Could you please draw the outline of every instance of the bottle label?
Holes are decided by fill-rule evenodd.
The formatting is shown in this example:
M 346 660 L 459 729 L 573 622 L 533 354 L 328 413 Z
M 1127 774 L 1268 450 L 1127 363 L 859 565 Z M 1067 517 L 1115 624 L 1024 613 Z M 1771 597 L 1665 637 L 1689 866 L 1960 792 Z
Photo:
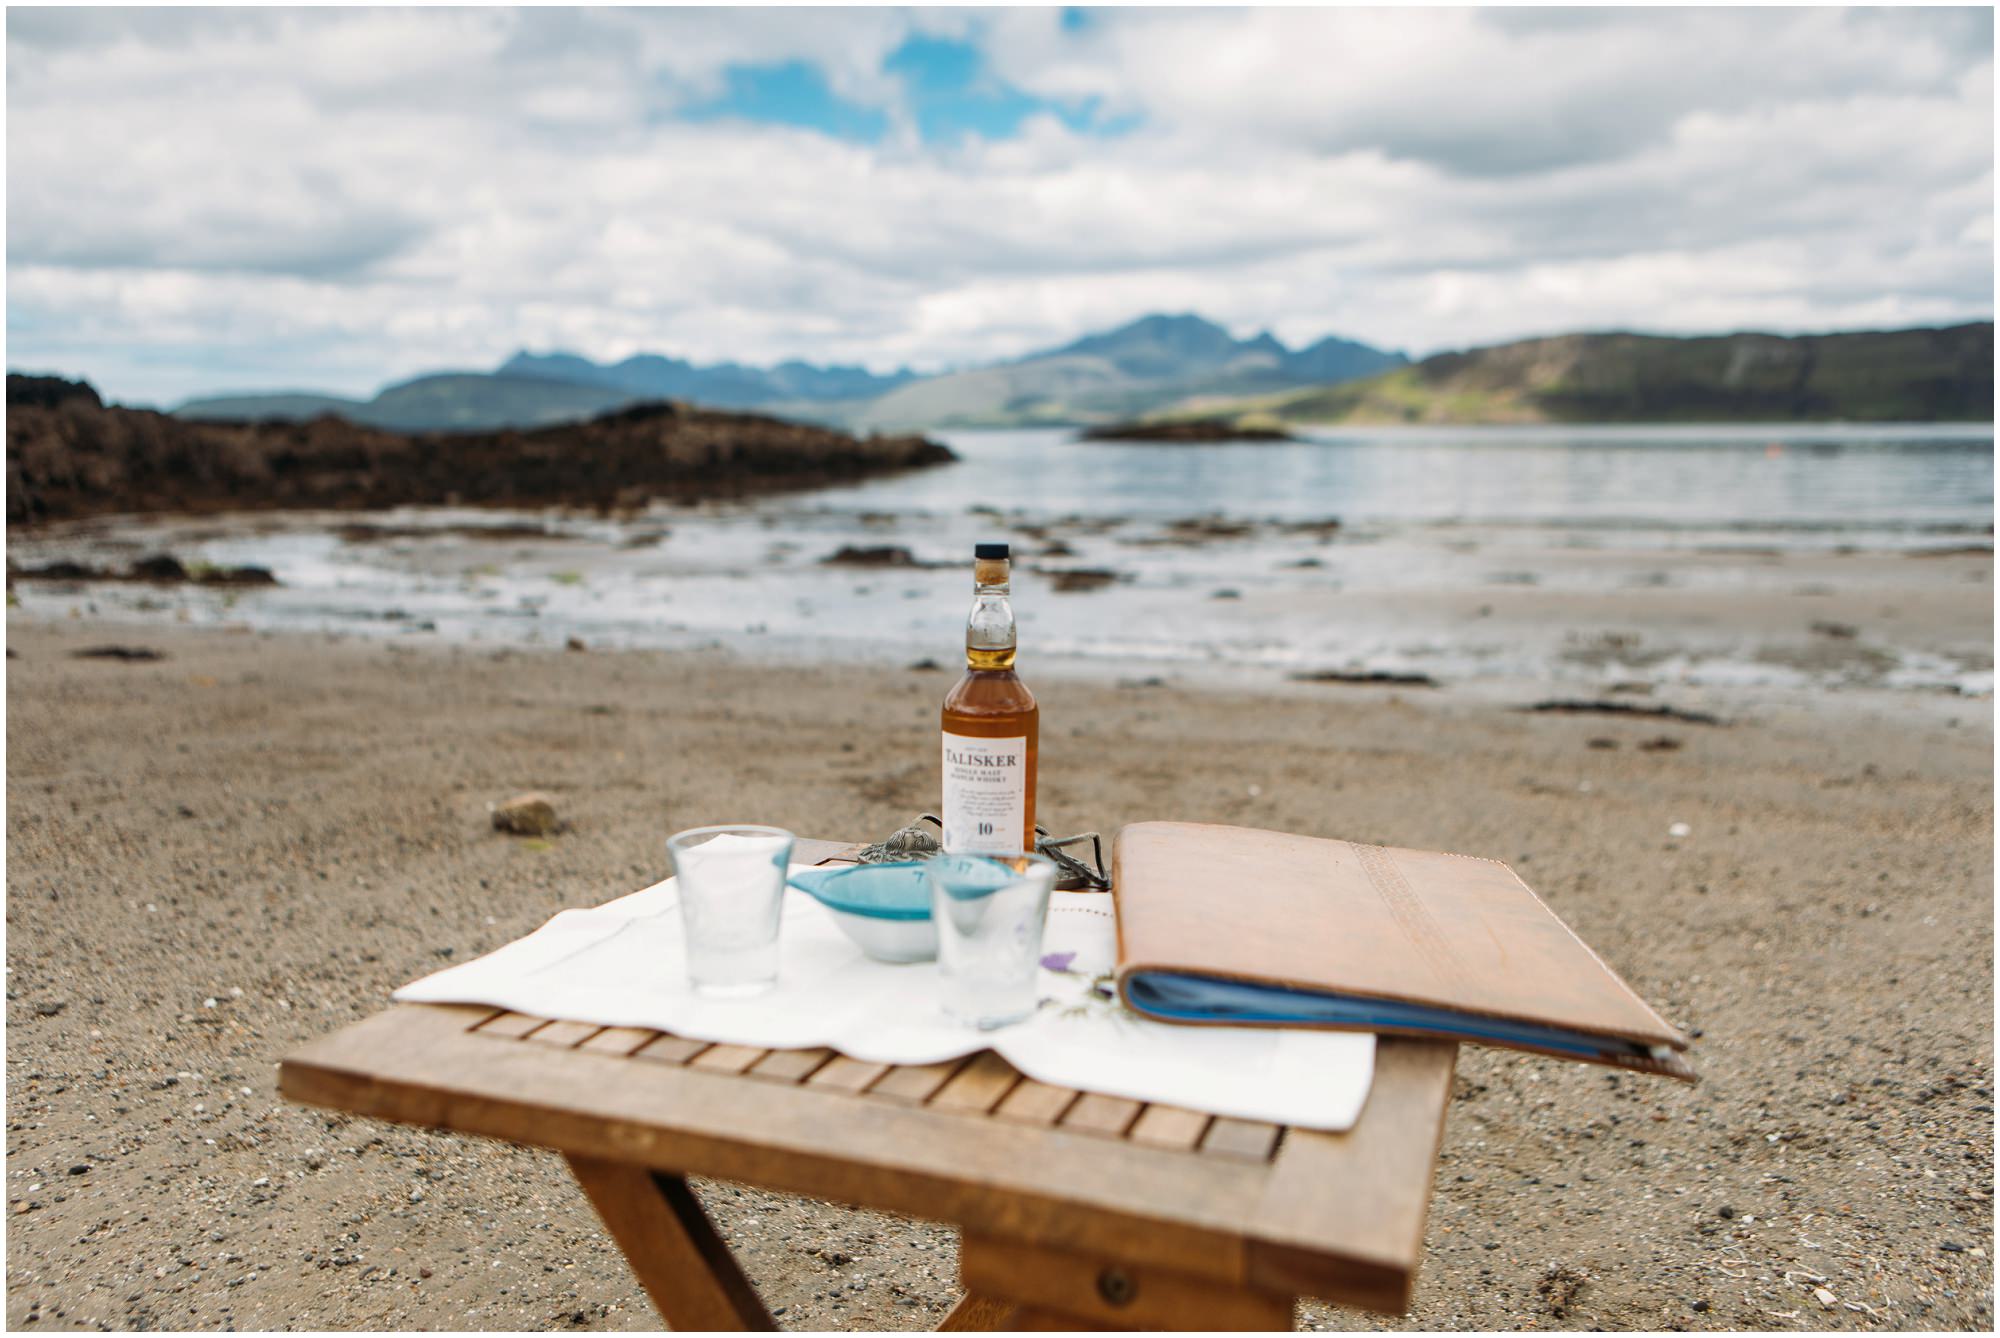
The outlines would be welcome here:
M 979 738 L 943 733 L 943 847 L 950 852 L 1005 854 L 1021 851 L 1026 818 L 1027 738 Z

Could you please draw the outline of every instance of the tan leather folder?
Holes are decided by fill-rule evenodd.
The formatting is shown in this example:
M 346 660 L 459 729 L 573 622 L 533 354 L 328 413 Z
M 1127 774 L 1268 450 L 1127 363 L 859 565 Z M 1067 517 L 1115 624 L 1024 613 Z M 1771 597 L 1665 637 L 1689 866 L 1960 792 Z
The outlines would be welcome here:
M 1678 1054 L 1689 1042 L 1643 1001 L 1503 863 L 1491 860 L 1208 824 L 1149 822 L 1126 826 L 1114 842 L 1113 871 L 1120 941 L 1118 982 L 1125 1003 L 1144 1015 L 1174 1022 L 1296 1025 L 1453 1037 L 1694 1080 L 1696 1074 Z

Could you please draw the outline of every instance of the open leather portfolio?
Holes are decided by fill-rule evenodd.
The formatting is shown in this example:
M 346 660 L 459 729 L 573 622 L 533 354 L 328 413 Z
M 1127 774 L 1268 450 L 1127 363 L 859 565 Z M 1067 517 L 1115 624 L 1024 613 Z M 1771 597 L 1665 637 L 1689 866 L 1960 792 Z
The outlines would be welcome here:
M 1506 866 L 1498 861 L 1207 824 L 1150 822 L 1125 826 L 1114 843 L 1113 880 L 1119 931 L 1118 985 L 1125 1005 L 1145 1016 L 1173 1023 L 1284 1025 L 1410 1034 L 1504 1046 L 1695 1081 L 1696 1074 L 1681 1056 L 1689 1042 L 1643 1001 Z

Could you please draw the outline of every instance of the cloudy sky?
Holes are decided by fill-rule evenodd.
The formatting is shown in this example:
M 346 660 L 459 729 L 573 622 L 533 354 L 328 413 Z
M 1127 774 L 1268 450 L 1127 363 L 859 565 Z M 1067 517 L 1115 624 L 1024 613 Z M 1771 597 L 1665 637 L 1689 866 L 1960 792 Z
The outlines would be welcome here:
M 11 10 L 7 12 L 7 364 L 88 376 L 115 398 L 160 404 L 214 389 L 309 387 L 359 393 L 425 369 L 493 366 L 518 347 L 766 362 L 787 357 L 930 369 L 1018 354 L 1152 311 L 1201 311 L 1244 335 L 1266 327 L 1293 344 L 1335 332 L 1416 353 L 1576 328 L 1825 330 L 1988 318 L 1993 310 L 1993 31 L 1980 10 L 373 10 Z

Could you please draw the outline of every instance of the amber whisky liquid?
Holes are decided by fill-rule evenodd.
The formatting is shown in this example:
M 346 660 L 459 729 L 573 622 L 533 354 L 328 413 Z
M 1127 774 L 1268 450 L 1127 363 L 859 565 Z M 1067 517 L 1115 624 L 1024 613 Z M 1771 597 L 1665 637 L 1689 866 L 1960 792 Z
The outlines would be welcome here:
M 1005 545 L 980 545 L 975 566 L 975 594 L 966 634 L 967 671 L 946 697 L 942 711 L 944 848 L 952 852 L 1009 853 L 1034 850 L 1039 711 L 1033 695 L 1015 672 L 1016 638 L 1010 599 L 1010 571 Z

